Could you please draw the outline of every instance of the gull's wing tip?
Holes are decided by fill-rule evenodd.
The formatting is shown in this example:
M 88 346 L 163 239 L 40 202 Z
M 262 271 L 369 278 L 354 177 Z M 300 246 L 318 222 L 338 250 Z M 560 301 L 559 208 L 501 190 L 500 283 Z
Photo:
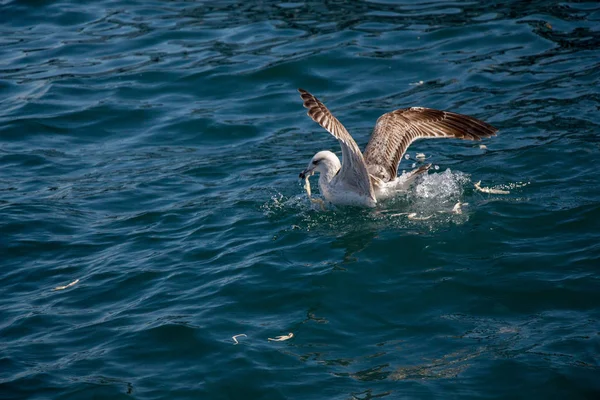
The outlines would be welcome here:
M 495 127 L 490 125 L 490 127 L 487 131 L 486 133 L 480 134 L 480 138 L 478 140 L 484 139 L 496 136 L 499 131 L 499 129 Z
M 302 88 L 298 88 L 297 90 L 300 94 L 302 99 L 305 99 L 305 97 L 313 97 L 313 95 L 309 92 L 306 90 Z
M 319 100 L 315 98 L 312 94 L 305 90 L 301 88 L 298 88 L 298 92 L 300 93 L 300 96 L 303 101 L 303 106 L 309 110 L 308 115 L 311 116 L 310 112 L 315 106 L 319 106 Z

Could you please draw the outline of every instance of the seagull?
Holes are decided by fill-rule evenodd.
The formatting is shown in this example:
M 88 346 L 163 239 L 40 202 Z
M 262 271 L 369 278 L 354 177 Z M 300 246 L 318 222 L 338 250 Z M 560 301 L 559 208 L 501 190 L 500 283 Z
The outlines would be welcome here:
M 377 121 L 363 155 L 354 139 L 346 129 L 321 101 L 304 89 L 298 89 L 309 116 L 338 140 L 342 151 L 342 162 L 332 151 L 320 151 L 313 156 L 305 170 L 300 173 L 299 177 L 304 180 L 318 172 L 320 191 L 326 201 L 335 205 L 347 205 L 365 207 L 375 207 L 378 201 L 391 196 L 399 190 L 404 190 L 418 175 L 427 172 L 431 164 L 420 167 L 401 177 L 397 176 L 398 166 L 404 153 L 412 142 L 418 139 L 443 138 L 454 138 L 466 140 L 478 140 L 495 135 L 498 129 L 482 121 L 466 115 L 422 107 L 413 107 L 400 109 L 383 114 Z

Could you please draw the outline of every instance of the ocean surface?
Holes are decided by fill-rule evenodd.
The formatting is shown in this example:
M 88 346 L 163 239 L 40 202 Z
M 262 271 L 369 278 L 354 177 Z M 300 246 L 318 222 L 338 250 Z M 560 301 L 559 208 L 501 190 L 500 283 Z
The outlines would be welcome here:
M 443 399 L 447 398 L 600 399 L 600 29 L 600 4 L 596 1 L 203 1 L 0 1 L 0 399 Z M 318 150 L 341 151 L 335 139 L 307 117 L 297 90 L 301 86 L 322 99 L 364 149 L 376 119 L 385 112 L 409 106 L 430 107 L 472 115 L 500 128 L 497 136 L 483 141 L 433 140 L 413 143 L 400 164 L 399 173 L 431 162 L 431 170 L 406 191 L 370 210 L 329 206 L 324 210 L 309 201 L 298 175 Z M 316 176 L 312 178 L 313 196 L 320 197 Z M 268 340 L 293 333 L 288 340 Z M 461 202 L 462 213 L 451 212 Z

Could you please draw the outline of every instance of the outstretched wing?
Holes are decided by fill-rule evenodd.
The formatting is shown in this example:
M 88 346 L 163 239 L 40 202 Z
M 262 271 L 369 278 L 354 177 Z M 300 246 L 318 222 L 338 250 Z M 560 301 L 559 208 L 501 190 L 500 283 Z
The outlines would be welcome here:
M 370 174 L 387 182 L 396 178 L 398 165 L 402 156 L 413 141 L 422 138 L 454 138 L 468 140 L 477 140 L 495 135 L 498 130 L 494 127 L 484 122 L 469 116 L 450 112 L 420 107 L 413 107 L 405 109 L 400 109 L 384 114 L 378 119 L 370 140 L 364 152 L 364 159 Z
M 307 115 L 330 133 L 339 141 L 342 151 L 342 166 L 338 178 L 345 182 L 346 185 L 354 187 L 359 194 L 375 199 L 373 190 L 365 162 L 362 154 L 358 146 L 346 129 L 331 113 L 324 104 L 306 90 L 298 89 L 301 95 L 304 107 L 308 109 Z

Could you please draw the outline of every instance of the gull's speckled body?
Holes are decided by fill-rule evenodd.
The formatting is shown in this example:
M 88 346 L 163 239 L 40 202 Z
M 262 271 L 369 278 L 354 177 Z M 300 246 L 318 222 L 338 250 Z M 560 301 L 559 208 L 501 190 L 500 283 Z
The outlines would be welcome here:
M 405 151 L 414 140 L 425 138 L 454 138 L 468 140 L 478 140 L 495 135 L 497 131 L 493 126 L 469 116 L 450 112 L 421 107 L 414 107 L 396 110 L 385 114 L 379 117 L 363 156 L 354 140 L 345 128 L 318 99 L 303 89 L 299 89 L 309 116 L 323 127 L 339 141 L 342 151 L 342 163 L 331 151 L 319 151 L 311 160 L 307 168 L 300 174 L 301 178 L 319 172 L 319 189 L 326 200 L 334 204 L 374 207 L 378 200 L 391 196 L 399 190 L 405 189 L 418 175 L 427 171 L 429 164 L 400 177 L 397 176 L 398 165 Z

